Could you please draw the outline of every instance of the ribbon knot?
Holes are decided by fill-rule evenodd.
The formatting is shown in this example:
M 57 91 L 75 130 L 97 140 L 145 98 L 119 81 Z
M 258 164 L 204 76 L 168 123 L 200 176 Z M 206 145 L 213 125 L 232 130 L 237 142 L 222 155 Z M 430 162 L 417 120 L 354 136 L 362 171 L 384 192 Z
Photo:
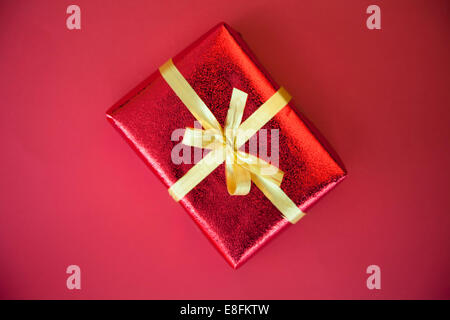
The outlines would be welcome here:
M 186 128 L 182 143 L 186 145 L 211 150 L 181 178 L 168 189 L 170 194 L 177 202 L 181 199 L 221 164 L 225 161 L 226 184 L 229 195 L 247 195 L 250 191 L 252 181 L 282 214 L 287 219 L 293 224 L 305 215 L 286 194 L 280 188 L 284 173 L 280 169 L 265 161 L 251 154 L 238 150 L 288 103 L 291 97 L 284 88 L 280 89 L 242 123 L 242 118 L 248 94 L 235 88 L 233 90 L 224 130 L 210 110 L 189 84 L 170 59 L 160 69 L 161 75 L 192 114 L 202 125 L 204 129 L 192 128 Z

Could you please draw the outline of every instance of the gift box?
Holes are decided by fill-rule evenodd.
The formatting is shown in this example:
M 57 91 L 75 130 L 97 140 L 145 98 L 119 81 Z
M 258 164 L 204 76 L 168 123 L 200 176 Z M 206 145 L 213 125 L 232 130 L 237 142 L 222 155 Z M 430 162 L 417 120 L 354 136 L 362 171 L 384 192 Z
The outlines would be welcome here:
M 282 230 L 304 217 L 307 209 L 345 177 L 346 171 L 340 160 L 312 125 L 301 115 L 294 111 L 289 93 L 277 84 L 262 67 L 238 33 L 225 23 L 220 23 L 180 53 L 165 63 L 154 73 L 107 111 L 107 118 L 111 122 L 167 187 L 171 196 L 182 205 L 211 241 L 233 267 L 238 267 L 260 248 Z

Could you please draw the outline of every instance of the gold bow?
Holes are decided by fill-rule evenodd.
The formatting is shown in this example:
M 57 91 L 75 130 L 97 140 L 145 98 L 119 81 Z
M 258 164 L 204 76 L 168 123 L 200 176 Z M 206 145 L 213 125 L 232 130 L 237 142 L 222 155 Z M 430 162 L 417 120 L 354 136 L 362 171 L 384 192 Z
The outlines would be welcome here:
M 225 161 L 226 179 L 227 188 L 230 195 L 245 195 L 249 193 L 252 181 L 275 206 L 282 213 L 284 217 L 292 223 L 296 222 L 305 215 L 286 194 L 279 188 L 284 174 L 280 169 L 257 157 L 239 150 L 239 148 L 255 134 L 289 102 L 292 96 L 282 87 L 241 124 L 241 122 L 247 98 L 247 94 L 234 87 L 225 124 L 225 129 L 223 129 L 213 114 L 182 75 L 170 59 L 163 65 L 159 69 L 162 76 L 175 93 L 193 115 L 201 124 L 205 130 L 190 128 L 186 128 L 182 143 L 186 145 L 212 150 L 196 164 L 181 178 L 168 189 L 170 194 L 177 202 L 182 198 L 221 164 Z

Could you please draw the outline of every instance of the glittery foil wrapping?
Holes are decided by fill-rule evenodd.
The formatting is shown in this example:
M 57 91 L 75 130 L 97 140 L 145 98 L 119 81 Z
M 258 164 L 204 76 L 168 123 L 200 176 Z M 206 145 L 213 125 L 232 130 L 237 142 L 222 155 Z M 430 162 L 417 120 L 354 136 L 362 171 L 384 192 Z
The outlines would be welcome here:
M 276 92 L 279 87 L 257 61 L 238 33 L 222 22 L 172 59 L 175 65 L 223 126 L 225 120 L 233 87 L 249 94 L 243 117 L 243 121 Z M 247 196 L 229 196 L 226 185 L 224 164 L 222 164 L 181 200 L 181 204 L 231 265 L 236 269 L 266 242 L 290 224 L 254 184 Z M 168 188 L 185 174 L 194 165 L 190 164 L 173 164 L 171 157 L 172 148 L 181 142 L 182 136 L 176 142 L 171 139 L 174 130 L 193 126 L 195 119 L 157 71 L 107 111 L 107 118 L 117 128 Z M 281 186 L 282 190 L 304 211 L 345 177 L 346 171 L 341 163 L 317 132 L 305 119 L 294 112 L 290 103 L 264 126 L 269 134 L 266 140 L 270 141 L 270 129 L 279 129 L 279 166 L 285 173 Z

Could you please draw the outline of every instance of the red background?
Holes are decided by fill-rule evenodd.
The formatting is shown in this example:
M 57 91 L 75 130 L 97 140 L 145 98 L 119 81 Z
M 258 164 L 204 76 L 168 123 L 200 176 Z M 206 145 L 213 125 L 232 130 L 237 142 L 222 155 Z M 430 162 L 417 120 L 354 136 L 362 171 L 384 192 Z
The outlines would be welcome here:
M 251 299 L 350 298 L 450 298 L 450 218 L 448 209 L 450 96 L 449 91 L 450 69 L 450 3 L 446 1 L 365 1 L 357 0 L 327 1 L 93 1 L 9 1 L 0 3 L 0 95 L 1 99 L 0 138 L 2 151 L 0 159 L 0 298 L 151 298 L 194 299 L 198 298 Z M 237 270 L 233 270 L 217 252 L 180 206 L 171 199 L 164 187 L 105 119 L 105 110 L 171 57 L 220 21 L 226 21 L 241 34 L 265 67 L 293 96 L 299 108 L 319 129 L 342 158 L 350 176 L 309 211 L 309 215 L 293 227 L 289 228 Z M 74 3 L 81 7 L 82 30 L 66 29 L 66 7 Z M 381 6 L 382 30 L 368 30 L 365 26 L 367 5 Z M 66 289 L 66 267 L 72 264 L 81 266 L 82 290 Z M 372 264 L 381 266 L 381 290 L 368 290 L 366 286 L 366 267 Z

